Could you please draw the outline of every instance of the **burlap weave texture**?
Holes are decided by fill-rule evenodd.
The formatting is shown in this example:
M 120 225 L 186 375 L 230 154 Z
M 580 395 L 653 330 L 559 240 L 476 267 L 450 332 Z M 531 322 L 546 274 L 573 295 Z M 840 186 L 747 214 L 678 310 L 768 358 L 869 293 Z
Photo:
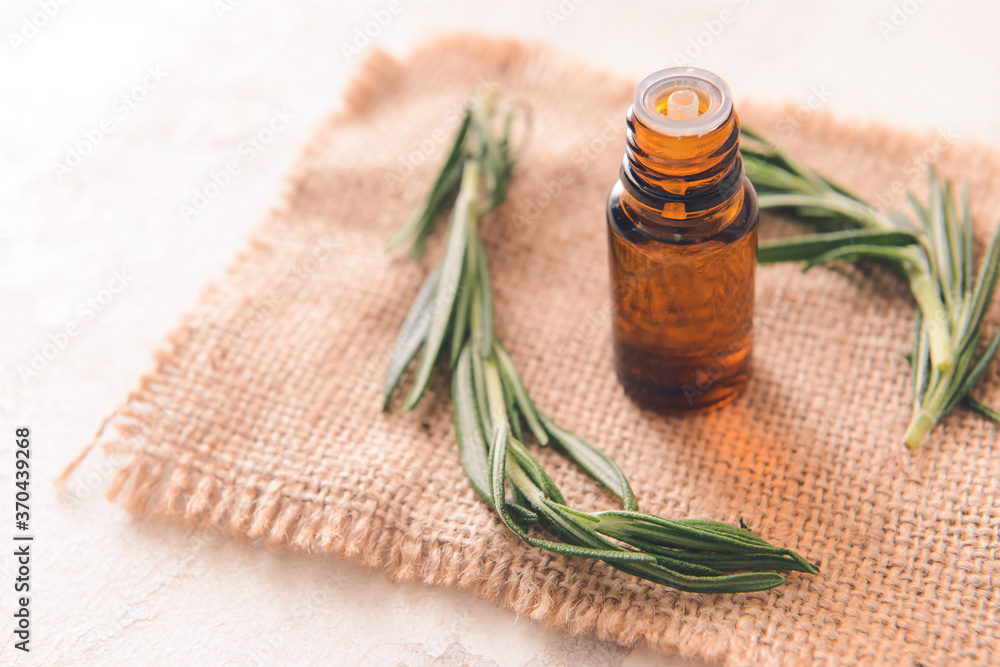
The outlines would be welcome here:
M 731 664 L 1000 664 L 1000 429 L 960 407 L 915 455 L 904 452 L 899 440 L 909 418 L 907 351 L 915 309 L 904 285 L 879 270 L 761 267 L 758 278 L 754 380 L 746 394 L 726 409 L 694 416 L 663 417 L 639 410 L 625 398 L 612 373 L 604 201 L 624 153 L 624 116 L 635 85 L 541 47 L 483 38 L 455 37 L 424 45 L 403 62 L 378 52 L 366 62 L 339 112 L 321 128 L 292 180 L 286 205 L 268 220 L 222 282 L 209 288 L 115 418 L 121 437 L 108 445 L 131 453 L 108 491 L 136 515 L 167 515 L 268 543 L 340 555 L 406 580 L 467 588 L 540 621 L 626 643 L 643 638 L 652 645 Z M 646 512 L 735 522 L 741 517 L 764 538 L 797 549 L 822 567 L 820 576 L 790 574 L 787 585 L 765 593 L 715 596 L 679 593 L 617 572 L 604 564 L 561 557 L 529 548 L 508 533 L 473 493 L 458 462 L 447 379 L 439 373 L 416 412 L 379 412 L 382 378 L 399 325 L 423 277 L 441 254 L 437 244 L 420 263 L 382 248 L 425 191 L 447 148 L 462 102 L 482 81 L 500 83 L 505 99 L 530 112 L 532 132 L 519 157 L 507 203 L 481 223 L 496 297 L 497 328 L 542 410 L 608 451 L 623 466 Z M 743 121 L 869 200 L 898 203 L 903 185 L 921 190 L 925 161 L 935 160 L 947 176 L 969 178 L 981 239 L 1000 214 L 1000 151 L 840 121 L 812 111 L 737 103 Z M 573 505 L 608 509 L 614 500 L 551 451 L 538 453 Z M 995 363 L 981 383 L 981 397 L 1000 404 L 1000 370 Z M 763 220 L 762 238 L 792 231 L 786 222 Z

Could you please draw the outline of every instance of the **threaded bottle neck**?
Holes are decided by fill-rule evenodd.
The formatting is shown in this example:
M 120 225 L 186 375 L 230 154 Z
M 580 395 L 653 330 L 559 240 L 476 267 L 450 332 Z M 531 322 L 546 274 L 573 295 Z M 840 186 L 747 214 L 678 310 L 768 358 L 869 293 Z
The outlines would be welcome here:
M 627 116 L 627 146 L 621 170 L 621 180 L 632 205 L 662 220 L 662 226 L 705 233 L 724 225 L 728 213 L 738 210 L 742 203 L 744 172 L 739 150 L 739 120 L 734 110 L 728 86 L 714 74 L 695 68 L 671 68 L 655 73 L 641 82 Z M 697 95 L 698 108 L 695 116 L 691 107 L 692 93 Z

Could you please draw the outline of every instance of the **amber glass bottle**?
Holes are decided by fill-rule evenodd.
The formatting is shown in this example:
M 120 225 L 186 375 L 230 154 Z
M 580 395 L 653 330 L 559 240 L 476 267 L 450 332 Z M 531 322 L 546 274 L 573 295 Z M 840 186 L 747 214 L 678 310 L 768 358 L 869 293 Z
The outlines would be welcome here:
M 619 178 L 609 195 L 607 212 L 613 304 L 613 335 L 616 372 L 627 394 L 642 406 L 661 411 L 700 409 L 727 403 L 742 392 L 750 378 L 758 211 L 756 194 L 745 175 L 739 151 L 739 122 L 727 84 L 714 74 L 697 68 L 679 67 L 659 71 L 640 82 L 627 115 L 627 147 Z

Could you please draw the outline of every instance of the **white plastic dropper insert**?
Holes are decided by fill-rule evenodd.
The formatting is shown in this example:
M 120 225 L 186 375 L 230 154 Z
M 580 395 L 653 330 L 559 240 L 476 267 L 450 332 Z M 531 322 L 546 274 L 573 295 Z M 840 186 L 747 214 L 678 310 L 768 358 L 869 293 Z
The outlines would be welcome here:
M 698 117 L 699 113 L 699 98 L 696 92 L 689 88 L 682 88 L 669 94 L 667 101 L 667 118 L 674 120 L 690 120 Z
M 725 81 L 713 73 L 700 68 L 690 67 L 674 67 L 658 71 L 643 79 L 636 89 L 633 108 L 636 115 L 643 125 L 652 130 L 674 136 L 698 136 L 706 134 L 720 127 L 730 116 L 733 108 L 731 91 Z M 699 113 L 702 102 L 707 106 L 703 113 Z M 666 113 L 662 112 L 664 98 L 666 98 Z

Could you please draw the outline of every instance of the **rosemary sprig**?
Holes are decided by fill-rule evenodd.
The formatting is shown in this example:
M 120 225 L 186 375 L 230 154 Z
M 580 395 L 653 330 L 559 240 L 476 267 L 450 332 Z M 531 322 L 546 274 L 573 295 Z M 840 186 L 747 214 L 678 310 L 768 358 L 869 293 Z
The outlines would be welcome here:
M 877 263 L 890 267 L 907 280 L 918 306 L 913 351 L 908 357 L 912 370 L 913 411 L 903 442 L 916 449 L 933 426 L 946 417 L 960 401 L 998 424 L 1000 414 L 969 394 L 1000 348 L 1000 331 L 980 350 L 985 318 L 1000 278 L 1000 226 L 994 234 L 974 280 L 974 241 L 971 209 L 967 186 L 959 208 L 951 182 L 941 180 L 934 169 L 930 168 L 928 201 L 925 206 L 909 193 L 913 219 L 896 209 L 883 213 L 767 142 L 761 136 L 744 128 L 743 133 L 753 143 L 744 143 L 741 150 L 748 175 L 759 193 L 760 209 L 779 209 L 793 213 L 797 222 L 820 232 L 762 243 L 757 258 L 762 262 L 804 261 L 806 270 L 833 260 Z
M 443 258 L 419 290 L 401 329 L 386 376 L 383 409 L 387 408 L 406 368 L 422 349 L 413 385 L 404 405 L 408 410 L 418 405 L 437 362 L 450 360 L 455 429 L 462 464 L 473 488 L 514 534 L 533 546 L 566 555 L 599 559 L 627 573 L 685 591 L 713 593 L 766 590 L 786 581 L 776 570 L 792 570 L 816 574 L 819 569 L 792 550 L 775 547 L 745 528 L 705 520 L 671 520 L 640 512 L 635 496 L 622 470 L 609 456 L 574 433 L 558 425 L 534 404 L 511 358 L 493 331 L 493 309 L 486 256 L 478 231 L 478 218 L 504 200 L 514 161 L 511 148 L 509 113 L 498 138 L 493 126 L 494 95 L 471 101 L 447 158 L 425 199 L 390 242 L 392 248 L 412 238 L 412 254 L 421 254 L 439 213 L 456 192 Z M 529 432 L 540 445 L 554 444 L 555 448 L 622 500 L 622 511 L 584 512 L 571 507 L 524 441 Z M 533 524 L 545 530 L 546 538 L 533 534 Z

